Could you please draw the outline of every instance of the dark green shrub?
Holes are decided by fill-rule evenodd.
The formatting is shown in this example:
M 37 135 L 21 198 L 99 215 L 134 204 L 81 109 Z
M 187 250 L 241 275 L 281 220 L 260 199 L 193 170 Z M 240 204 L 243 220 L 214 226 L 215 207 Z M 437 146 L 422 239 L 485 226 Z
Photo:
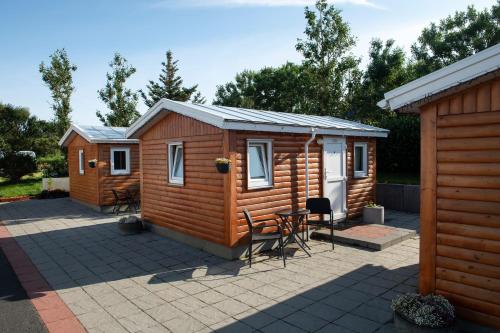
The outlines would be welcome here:
M 68 166 L 67 161 L 64 155 L 60 154 L 52 155 L 43 157 L 38 159 L 38 169 L 43 172 L 43 177 L 64 177 L 68 176 Z
M 3 156 L 0 160 L 0 174 L 5 177 L 10 179 L 12 181 L 17 181 L 23 176 L 37 171 L 37 166 L 35 157 L 29 154 L 21 153 L 15 153 L 11 152 L 3 154 Z
M 377 139 L 377 171 L 384 172 L 397 172 L 418 174 L 420 169 L 420 120 L 418 116 L 410 115 L 397 115 L 399 116 L 387 118 L 381 121 L 377 126 L 390 130 L 388 138 Z

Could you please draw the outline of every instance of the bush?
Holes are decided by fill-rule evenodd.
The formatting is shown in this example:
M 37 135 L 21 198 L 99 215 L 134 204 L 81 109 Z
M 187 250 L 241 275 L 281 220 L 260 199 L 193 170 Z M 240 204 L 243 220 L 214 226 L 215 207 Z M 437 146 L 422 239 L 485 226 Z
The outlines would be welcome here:
M 386 172 L 393 172 L 418 174 L 420 169 L 420 120 L 418 116 L 410 115 L 397 115 L 399 116 L 387 118 L 381 121 L 377 126 L 390 130 L 388 138 L 378 139 L 377 150 L 377 171 Z
M 64 155 L 60 154 L 55 155 L 51 155 L 39 158 L 38 163 L 38 169 L 43 172 L 43 177 L 68 177 L 68 166 L 67 161 Z
M 37 171 L 36 159 L 31 154 L 19 153 L 5 153 L 0 160 L 0 172 L 4 177 L 8 178 L 12 181 L 17 181 L 23 176 Z
M 432 294 L 425 296 L 418 294 L 408 293 L 410 294 L 400 295 L 392 301 L 391 307 L 395 312 L 406 320 L 421 327 L 438 328 L 448 327 L 452 325 L 455 319 L 455 312 L 454 308 L 447 299 L 442 296 Z

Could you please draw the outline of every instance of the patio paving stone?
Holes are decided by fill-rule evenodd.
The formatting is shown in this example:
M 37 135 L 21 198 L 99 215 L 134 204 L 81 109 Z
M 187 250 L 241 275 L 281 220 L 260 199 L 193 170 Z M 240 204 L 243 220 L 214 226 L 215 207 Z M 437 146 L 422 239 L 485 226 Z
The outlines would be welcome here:
M 128 236 L 121 234 L 116 226 L 117 217 L 99 213 L 65 199 L 53 199 L 0 204 L 0 219 L 47 281 L 89 332 L 250 332 L 256 330 L 263 332 L 356 332 L 391 331 L 394 327 L 385 324 L 391 320 L 390 300 L 399 293 L 414 290 L 418 283 L 418 236 L 381 251 L 374 251 L 337 244 L 333 252 L 330 243 L 310 240 L 312 258 L 299 251 L 287 248 L 287 268 L 275 257 L 275 253 L 257 255 L 251 269 L 246 261 L 228 261 L 205 252 L 149 232 Z M 415 224 L 415 216 L 400 216 L 406 218 Z M 41 285 L 36 288 L 47 289 L 47 285 Z

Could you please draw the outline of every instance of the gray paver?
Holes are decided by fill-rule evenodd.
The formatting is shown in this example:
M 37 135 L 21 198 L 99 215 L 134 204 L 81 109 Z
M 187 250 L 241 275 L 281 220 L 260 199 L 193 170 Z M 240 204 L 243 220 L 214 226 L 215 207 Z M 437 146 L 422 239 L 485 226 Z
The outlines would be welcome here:
M 283 268 L 280 260 L 268 255 L 258 256 L 252 268 L 242 261 L 227 261 L 186 245 L 152 233 L 143 233 L 132 236 L 123 236 L 116 227 L 117 217 L 99 213 L 65 199 L 54 199 L 1 204 L 0 218 L 40 271 L 89 332 L 244 332 L 251 331 L 292 333 L 305 331 L 336 332 L 366 332 L 390 330 L 390 300 L 397 294 L 415 289 L 417 284 L 419 242 L 417 236 L 379 252 L 336 244 L 334 252 L 330 243 L 310 241 L 312 257 L 305 256 L 302 251 L 287 250 L 287 267 Z M 418 216 L 399 214 L 392 220 L 408 220 L 410 224 L 418 220 Z

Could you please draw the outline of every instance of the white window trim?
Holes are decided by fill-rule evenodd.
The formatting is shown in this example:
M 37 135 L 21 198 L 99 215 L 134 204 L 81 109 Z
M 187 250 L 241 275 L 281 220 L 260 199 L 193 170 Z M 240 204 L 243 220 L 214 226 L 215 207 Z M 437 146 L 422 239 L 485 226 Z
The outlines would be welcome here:
M 130 148 L 126 147 L 115 147 L 110 149 L 110 159 L 111 175 L 129 175 L 130 173 Z M 124 151 L 125 153 L 125 157 L 126 169 L 124 170 L 115 170 L 114 167 L 114 152 L 118 152 L 116 151 Z
M 354 178 L 361 178 L 368 177 L 368 144 L 365 142 L 356 142 L 354 143 L 353 156 L 353 164 L 352 162 L 354 173 Z M 356 152 L 356 147 L 362 147 L 363 151 L 363 161 L 362 170 L 358 171 L 355 170 Z
M 269 188 L 273 186 L 274 171 L 273 168 L 273 139 L 247 139 L 247 188 L 250 189 Z M 266 160 L 267 170 L 264 172 L 268 174 L 265 180 L 252 180 L 250 176 L 250 145 L 256 143 L 265 144 L 267 145 Z
M 182 177 L 173 177 L 173 173 L 175 160 L 171 158 L 172 152 L 173 147 L 181 146 L 183 155 L 182 158 L 182 163 L 184 163 L 184 151 L 183 142 L 169 142 L 168 145 L 167 157 L 168 159 L 168 181 L 170 184 L 179 185 L 184 185 L 184 165 L 183 168 L 183 172 Z
M 85 150 L 81 149 L 78 151 L 79 161 L 79 173 L 80 175 L 84 175 L 85 171 L 85 164 L 84 151 Z

